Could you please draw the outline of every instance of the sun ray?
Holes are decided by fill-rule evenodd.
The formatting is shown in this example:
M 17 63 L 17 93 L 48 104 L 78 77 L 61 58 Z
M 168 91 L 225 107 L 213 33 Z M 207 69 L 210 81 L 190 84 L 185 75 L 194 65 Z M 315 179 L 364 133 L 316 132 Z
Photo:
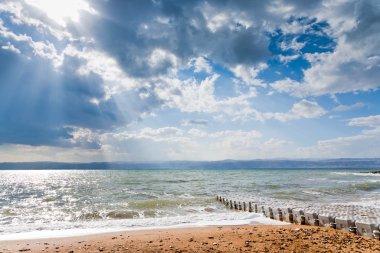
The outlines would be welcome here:
M 26 3 L 35 7 L 46 13 L 46 15 L 60 25 L 65 27 L 68 21 L 78 22 L 80 17 L 80 11 L 86 11 L 94 14 L 96 11 L 92 8 L 90 6 L 85 0 L 26 0 Z

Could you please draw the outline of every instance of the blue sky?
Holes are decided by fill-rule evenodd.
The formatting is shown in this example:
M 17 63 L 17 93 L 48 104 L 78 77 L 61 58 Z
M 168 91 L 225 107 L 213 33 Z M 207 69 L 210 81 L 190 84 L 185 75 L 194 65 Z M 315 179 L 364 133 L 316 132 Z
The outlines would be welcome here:
M 375 0 L 251 1 L 222 0 L 218 1 L 131 0 L 127 1 L 84 0 L 2 0 L 0 6 L 0 161 L 53 161 L 76 162 L 101 161 L 262 159 L 275 158 L 299 159 L 303 158 L 380 157 L 380 2 Z

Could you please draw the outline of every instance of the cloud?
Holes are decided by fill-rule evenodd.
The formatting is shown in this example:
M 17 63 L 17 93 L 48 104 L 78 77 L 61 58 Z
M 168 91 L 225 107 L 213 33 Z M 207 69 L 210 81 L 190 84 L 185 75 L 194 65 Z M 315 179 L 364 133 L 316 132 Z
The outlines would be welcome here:
M 365 104 L 361 102 L 359 102 L 354 104 L 348 105 L 339 105 L 334 108 L 333 107 L 333 111 L 339 111 L 337 112 L 348 111 L 358 109 L 365 107 Z
M 192 1 L 180 4 L 172 1 L 138 1 L 134 0 L 126 2 L 102 1 L 92 1 L 90 6 L 102 15 L 84 15 L 81 22 L 86 29 L 87 36 L 95 39 L 95 45 L 101 51 L 105 51 L 118 61 L 127 74 L 134 77 L 151 77 L 168 74 L 174 68 L 185 66 L 193 59 L 197 59 L 195 71 L 205 70 L 209 72 L 206 62 L 200 62 L 205 57 L 214 63 L 232 66 L 242 64 L 247 66 L 266 61 L 271 55 L 268 49 L 269 41 L 267 32 L 275 27 L 281 19 L 276 20 L 266 8 L 266 3 L 237 3 L 233 1 L 228 1 L 224 4 L 217 1 L 208 2 L 202 1 Z M 165 61 L 161 68 L 154 67 L 149 60 L 156 50 L 162 50 L 165 54 L 175 56 L 175 64 L 173 60 Z M 125 16 L 129 17 L 126 23 Z M 134 10 L 139 9 L 138 14 Z
M 72 126 L 96 129 L 110 129 L 126 122 L 121 116 L 114 99 L 104 99 L 105 95 L 101 79 L 95 73 L 87 76 L 76 75 L 74 70 L 77 66 L 75 62 L 65 58 L 64 68 L 58 73 L 47 59 L 36 58 L 32 61 L 6 50 L 0 50 L 0 108 L 0 117 L 2 121 L 0 128 L 1 143 L 29 144 L 34 145 L 67 145 L 66 140 L 73 138 Z M 93 98 L 97 100 L 97 104 L 92 103 Z
M 369 0 L 367 1 L 340 1 L 338 2 L 326 1 L 324 7 L 319 9 L 314 14 L 321 19 L 326 19 L 330 27 L 329 33 L 334 39 L 336 43 L 335 51 L 329 52 L 319 52 L 305 54 L 305 58 L 310 62 L 311 67 L 303 71 L 303 80 L 297 81 L 287 79 L 278 81 L 271 85 L 273 88 L 281 92 L 285 92 L 298 97 L 319 96 L 327 94 L 336 94 L 377 89 L 380 85 L 378 81 L 380 77 L 380 58 L 375 56 L 380 55 L 380 48 L 376 45 L 380 44 L 379 36 L 375 36 L 380 32 L 380 25 L 374 21 L 380 17 L 380 7 L 376 1 Z
M 298 151 L 301 156 L 318 158 L 325 157 L 332 157 L 336 158 L 339 157 L 362 158 L 371 158 L 378 157 L 380 153 L 380 147 L 378 144 L 380 140 L 380 115 L 370 115 L 372 116 L 352 118 L 348 122 L 348 126 L 361 127 L 366 127 L 371 129 L 366 129 L 355 135 L 350 136 L 338 137 L 330 139 L 318 141 L 316 145 L 309 147 L 299 148 Z
M 311 147 L 303 148 L 298 148 L 299 156 L 307 158 L 371 158 L 379 157 L 380 149 L 378 144 L 380 140 L 380 135 L 375 135 L 373 136 L 360 134 L 360 135 L 345 137 L 340 137 L 332 139 L 326 140 L 318 141 L 317 145 Z
M 144 159 L 144 154 L 153 159 L 214 158 L 250 158 L 253 153 L 258 156 L 283 156 L 291 142 L 249 129 L 254 124 L 272 124 L 271 120 L 286 122 L 293 120 L 316 119 L 328 113 L 321 105 L 321 96 L 367 90 L 371 91 L 379 88 L 380 58 L 379 43 L 379 6 L 375 0 L 357 1 L 276 1 L 208 1 L 198 0 L 181 2 L 140 0 L 120 1 L 65 1 L 78 4 L 79 8 L 60 12 L 49 11 L 48 5 L 42 8 L 37 1 L 7 1 L 0 2 L 0 117 L 3 122 L 0 127 L 0 144 L 18 146 L 22 150 L 32 150 L 48 156 L 50 151 L 36 148 L 52 146 L 51 150 L 59 150 L 72 159 L 80 159 L 76 154 L 61 151 L 61 147 L 74 147 L 75 152 L 82 151 L 88 157 L 96 158 L 96 154 L 104 153 L 116 160 L 131 159 Z M 343 147 L 345 143 L 359 142 L 377 131 L 376 116 L 350 119 L 348 126 L 369 127 L 358 135 L 319 141 L 319 147 L 333 148 L 333 142 Z M 282 104 L 267 108 L 272 103 L 266 95 L 277 93 L 278 97 L 296 99 L 289 109 L 278 111 Z M 245 130 L 210 131 L 213 120 L 222 122 L 225 127 L 238 126 Z M 331 109 L 336 113 L 361 108 L 365 104 L 354 102 Z M 150 119 L 151 115 L 183 125 L 157 128 L 156 122 Z M 65 11 L 73 11 L 72 16 L 64 19 Z
M 374 115 L 370 116 L 364 117 L 359 117 L 351 119 L 348 124 L 350 126 L 358 126 L 375 127 L 380 127 L 380 115 Z
M 250 67 L 240 64 L 237 65 L 232 68 L 231 69 L 231 70 L 237 78 L 241 79 L 244 83 L 244 84 L 249 85 L 257 86 L 266 87 L 265 83 L 257 79 L 257 77 L 259 73 L 260 72 L 268 67 L 267 64 L 260 64 L 256 67 Z
M 155 91 L 158 97 L 164 104 L 170 108 L 175 108 L 183 112 L 191 113 L 192 112 L 198 112 L 210 114 L 215 113 L 222 113 L 228 115 L 232 121 L 249 120 L 247 119 L 263 120 L 261 114 L 251 106 L 249 100 L 257 95 L 256 89 L 251 88 L 245 93 L 234 96 L 230 96 L 226 98 L 218 98 L 215 94 L 215 83 L 220 76 L 216 74 L 212 74 L 204 79 L 199 81 L 192 79 L 181 80 L 176 78 L 169 78 L 157 80 Z
M 22 52 L 12 44 L 9 42 L 7 42 L 6 45 L 1 46 L 2 49 L 11 51 L 15 53 L 19 54 Z
M 189 120 L 183 120 L 181 123 L 182 126 L 207 126 L 209 122 L 207 121 L 209 120 L 197 119 L 191 119 Z
M 45 12 L 44 14 L 48 16 L 52 21 L 64 27 L 66 26 L 68 21 L 79 22 L 79 17 L 81 12 L 88 12 L 92 14 L 96 13 L 89 5 L 86 1 L 82 0 L 68 0 L 61 2 L 56 2 L 52 5 L 51 1 L 41 0 L 26 0 L 25 2 L 29 5 L 34 7 Z
M 279 55 L 279 60 L 284 63 L 286 64 L 299 58 L 301 56 L 297 55 L 288 55 L 290 56 Z
M 280 47 L 283 51 L 293 51 L 298 52 L 303 48 L 305 47 L 306 43 L 307 42 L 298 42 L 298 37 L 296 37 L 290 40 L 291 41 L 286 41 L 286 40 L 281 42 Z
M 179 128 L 173 127 L 165 127 L 161 128 L 144 128 L 138 131 L 134 132 L 123 132 L 116 135 L 114 137 L 118 138 L 119 140 L 124 139 L 126 140 L 131 139 L 148 139 L 152 140 L 156 142 L 165 141 L 177 141 L 181 139 L 182 139 L 183 133 Z
M 35 8 L 28 8 L 28 6 L 21 1 L 13 0 L 15 1 L 3 1 L 0 5 L 0 13 L 5 13 L 10 15 L 10 19 L 13 24 L 18 25 L 24 25 L 46 32 L 52 36 L 60 41 L 65 40 L 73 41 L 77 39 L 72 36 L 69 32 L 61 27 L 59 28 L 54 25 L 43 12 L 39 11 Z M 1 18 L 0 21 L 1 24 Z
M 294 104 L 289 112 L 285 113 L 266 113 L 265 112 L 264 117 L 268 119 L 275 119 L 284 122 L 291 120 L 295 120 L 305 118 L 307 119 L 316 118 L 323 116 L 326 112 L 317 102 L 311 101 L 304 99 L 303 99 L 299 102 Z
M 260 132 L 253 130 L 227 130 L 212 132 L 205 131 L 195 128 L 185 131 L 175 127 L 165 127 L 161 128 L 148 128 L 136 131 L 124 131 L 117 133 L 104 134 L 100 137 L 104 144 L 102 147 L 104 155 L 104 146 L 108 149 L 107 155 L 117 157 L 119 152 L 125 152 L 123 157 L 133 160 L 197 160 L 217 160 L 230 158 L 239 159 L 251 159 L 255 157 L 267 157 L 280 154 L 282 148 L 290 144 L 286 141 L 273 138 L 265 139 Z
M 203 57 L 197 57 L 199 58 L 195 58 L 192 62 L 194 67 L 194 72 L 197 73 L 203 72 L 203 71 L 207 73 L 211 73 L 212 69 L 212 67 L 208 61 Z

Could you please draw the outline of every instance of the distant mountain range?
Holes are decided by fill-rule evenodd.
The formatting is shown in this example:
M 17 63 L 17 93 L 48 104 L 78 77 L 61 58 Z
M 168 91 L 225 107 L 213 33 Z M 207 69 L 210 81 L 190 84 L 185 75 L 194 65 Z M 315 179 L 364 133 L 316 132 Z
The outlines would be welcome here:
M 380 158 L 364 159 L 353 159 L 344 158 L 340 159 L 310 160 L 289 160 L 285 159 L 261 160 L 232 160 L 210 161 L 178 161 L 156 162 L 105 162 L 83 163 L 71 163 L 49 162 L 26 162 L 4 163 L 0 163 L 0 169 L 6 170 L 42 169 L 40 170 L 55 169 L 87 169 L 91 170 L 114 169 L 122 170 L 123 169 L 250 169 L 255 168 L 259 169 L 272 168 L 295 168 L 347 168 L 380 169 Z

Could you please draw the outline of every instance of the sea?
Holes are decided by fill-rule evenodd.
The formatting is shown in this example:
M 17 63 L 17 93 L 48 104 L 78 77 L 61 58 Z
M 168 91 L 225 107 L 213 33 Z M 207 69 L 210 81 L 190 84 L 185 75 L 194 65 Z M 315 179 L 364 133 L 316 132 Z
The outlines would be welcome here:
M 190 169 L 145 169 L 127 170 L 0 170 L 0 240 L 13 240 L 82 235 L 95 233 L 157 228 L 235 225 L 250 224 L 278 224 L 279 222 L 264 217 L 260 214 L 230 210 L 216 200 L 216 196 L 249 194 L 256 199 L 289 203 L 332 204 L 354 205 L 380 208 L 380 174 L 362 173 L 363 169 Z

